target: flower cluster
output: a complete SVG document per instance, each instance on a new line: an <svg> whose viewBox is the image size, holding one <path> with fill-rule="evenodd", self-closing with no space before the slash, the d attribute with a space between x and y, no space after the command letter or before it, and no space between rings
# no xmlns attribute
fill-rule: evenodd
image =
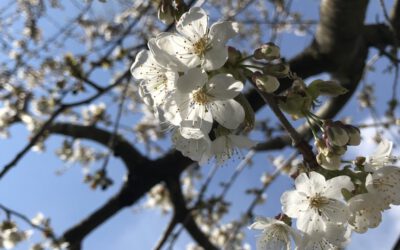
<svg viewBox="0 0 400 250"><path fill-rule="evenodd" d="M391 205L400 205L400 195L398 191L400 187L400 168L393 165L398 158L391 156L392 142L383 140L374 154L369 157L358 157L354 162L355 166L353 171L349 167L337 172L333 177L327 177L317 172L301 173L295 180L295 190L287 191L281 196L282 210L284 214L277 219L259 218L249 227L253 229L263 230L257 241L258 249L290 249L291 237L299 249L339 249L345 247L350 241L351 232L364 233L370 228L375 228L380 224L383 211L389 209ZM334 137L343 144L348 143L350 139L340 132L342 138ZM297 231L291 228L291 219L296 219ZM330 171L324 174L328 176L334 171Z"/></svg>
<svg viewBox="0 0 400 250"><path fill-rule="evenodd" d="M27 239L32 235L32 231L21 231L13 221L6 220L1 223L0 228L0 248L8 249L12 249L19 243Z"/></svg>
<svg viewBox="0 0 400 250"><path fill-rule="evenodd" d="M139 92L145 103L153 108L158 118L174 130L173 139L174 146L184 155L196 161L203 162L215 156L218 162L223 162L236 154L238 148L248 148L254 146L253 142L243 136L237 135L240 126L245 120L246 113L241 103L237 99L243 88L243 83L235 78L232 74L224 72L222 68L228 59L228 48L226 44L228 40L236 35L238 31L238 24L234 22L222 21L217 22L209 27L208 15L202 8L194 7L182 15L176 24L176 33L165 32L149 40L148 44L149 50L143 50L139 52L131 68L131 74L140 81Z"/></svg>

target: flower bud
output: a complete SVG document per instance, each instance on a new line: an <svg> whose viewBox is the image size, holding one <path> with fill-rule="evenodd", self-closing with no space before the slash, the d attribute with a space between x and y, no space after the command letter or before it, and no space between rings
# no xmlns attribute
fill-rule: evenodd
<svg viewBox="0 0 400 250"><path fill-rule="evenodd" d="M345 128L349 137L348 145L356 146L360 144L361 140L360 130L357 127L349 125L346 125Z"/></svg>
<svg viewBox="0 0 400 250"><path fill-rule="evenodd" d="M273 64L267 63L263 69L263 71L265 74L274 76L279 78L283 78L288 76L290 69L288 64L284 63Z"/></svg>
<svg viewBox="0 0 400 250"><path fill-rule="evenodd" d="M166 0L162 0L158 8L158 19L163 22L163 23L168 25L172 24L175 20L175 15L174 13L175 11L171 1Z"/></svg>
<svg viewBox="0 0 400 250"><path fill-rule="evenodd" d="M350 138L347 132L344 128L344 125L340 122L335 122L327 121L325 122L324 123L324 135L327 140L328 140L328 144L335 146L344 146L348 143Z"/></svg>
<svg viewBox="0 0 400 250"><path fill-rule="evenodd" d="M259 59L260 60L264 59L269 61L272 60L279 59L280 57L280 51L279 47L272 43L269 43L261 45L261 47L255 50L253 55L255 59Z"/></svg>
<svg viewBox="0 0 400 250"><path fill-rule="evenodd" d="M360 156L359 156L354 160L354 164L357 166L363 166L366 161L366 157Z"/></svg>
<svg viewBox="0 0 400 250"><path fill-rule="evenodd" d="M253 80L256 84L258 88L262 91L269 93L272 93L278 89L280 84L277 78L273 76L263 75L258 72L256 72L253 76Z"/></svg>
<svg viewBox="0 0 400 250"><path fill-rule="evenodd" d="M290 95L288 94L287 98L284 100L280 100L279 105L282 110L291 115L292 115L293 119L298 119L302 117L309 111L312 105L312 100L308 95L304 96L300 94L296 93L291 93Z"/></svg>
<svg viewBox="0 0 400 250"><path fill-rule="evenodd" d="M335 97L344 94L348 92L348 90L340 85L339 83L332 81L314 80L316 81L311 82L307 89L313 97L315 100L319 95L323 95Z"/></svg>
<svg viewBox="0 0 400 250"><path fill-rule="evenodd" d="M319 153L316 158L318 163L324 168L328 170L338 170L340 166L341 161L341 157L338 155L326 156L322 153Z"/></svg>

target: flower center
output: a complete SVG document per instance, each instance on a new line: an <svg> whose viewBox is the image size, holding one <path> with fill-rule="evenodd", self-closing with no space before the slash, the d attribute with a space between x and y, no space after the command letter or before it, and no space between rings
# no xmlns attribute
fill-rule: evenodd
<svg viewBox="0 0 400 250"><path fill-rule="evenodd" d="M329 201L326 197L322 196L319 193L314 196L309 198L310 204L311 207L313 208L317 208L317 209L322 207L328 204L329 202Z"/></svg>
<svg viewBox="0 0 400 250"><path fill-rule="evenodd" d="M209 101L209 96L205 93L203 89L200 89L193 92L192 97L193 101L201 105L204 105L208 103Z"/></svg>
<svg viewBox="0 0 400 250"><path fill-rule="evenodd" d="M195 54L199 56L204 56L205 52L211 48L210 43L209 45L209 40L207 36L205 36L203 37L195 43L193 45L193 49Z"/></svg>

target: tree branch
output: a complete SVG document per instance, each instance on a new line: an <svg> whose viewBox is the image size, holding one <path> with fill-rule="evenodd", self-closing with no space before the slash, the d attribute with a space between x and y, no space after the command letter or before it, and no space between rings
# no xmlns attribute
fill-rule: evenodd
<svg viewBox="0 0 400 250"><path fill-rule="evenodd" d="M208 236L205 235L198 226L190 212L187 208L183 193L182 192L180 181L178 176L175 176L166 180L167 187L169 191L174 208L177 219L185 228L191 236L199 245L205 249L210 250L217 250L218 248L213 245L209 240Z"/></svg>

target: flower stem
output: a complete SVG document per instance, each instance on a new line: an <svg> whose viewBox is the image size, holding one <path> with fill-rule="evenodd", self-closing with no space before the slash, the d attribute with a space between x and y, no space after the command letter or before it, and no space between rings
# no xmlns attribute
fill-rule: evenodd
<svg viewBox="0 0 400 250"><path fill-rule="evenodd" d="M269 106L282 125L289 135L292 140L293 146L297 148L298 150L303 156L304 161L309 165L310 169L316 169L320 167L312 150L312 147L308 144L291 124L280 109L273 95L265 92L261 91L251 79L248 79L258 93L262 98Z"/></svg>
<svg viewBox="0 0 400 250"><path fill-rule="evenodd" d="M249 59L253 58L253 54L250 55L245 57L241 59L237 62L239 64Z"/></svg>

